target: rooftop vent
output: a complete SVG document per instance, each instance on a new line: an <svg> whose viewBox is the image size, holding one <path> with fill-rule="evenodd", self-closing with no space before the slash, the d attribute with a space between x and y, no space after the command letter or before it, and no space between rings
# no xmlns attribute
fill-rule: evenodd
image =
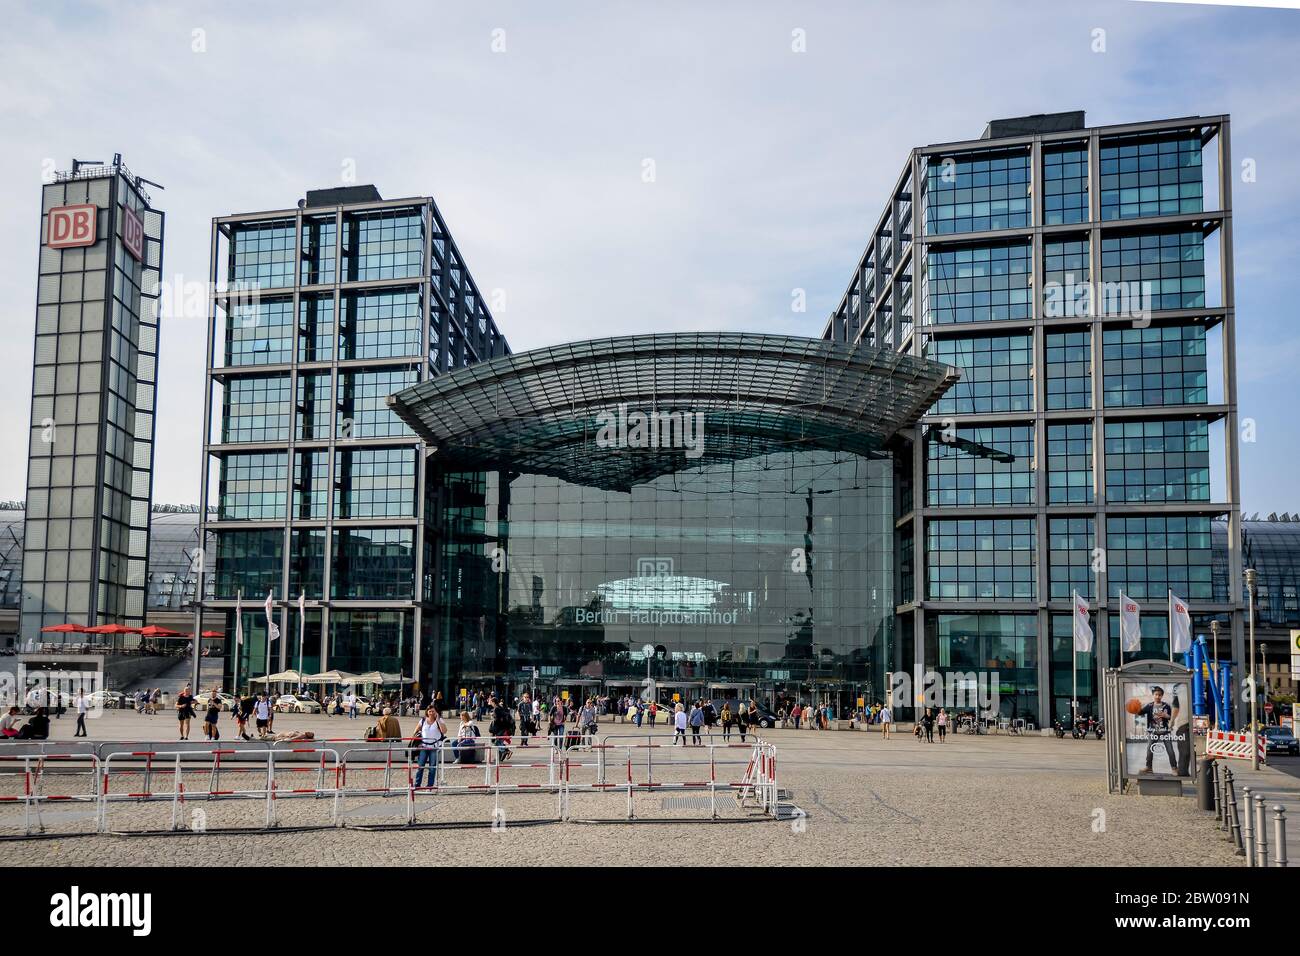
<svg viewBox="0 0 1300 956"><path fill-rule="evenodd" d="M981 138L988 139L1080 130L1085 128L1085 111L1080 110L1064 112L1035 114L1028 116L993 120L988 123Z"/></svg>
<svg viewBox="0 0 1300 956"><path fill-rule="evenodd" d="M365 185L313 190L306 191L305 208L353 204L383 201L375 185Z"/></svg>

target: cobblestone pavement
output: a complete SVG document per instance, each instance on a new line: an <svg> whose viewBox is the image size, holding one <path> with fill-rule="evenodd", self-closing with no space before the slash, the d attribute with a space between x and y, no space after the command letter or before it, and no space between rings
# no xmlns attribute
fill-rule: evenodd
<svg viewBox="0 0 1300 956"><path fill-rule="evenodd" d="M0 865L97 865L134 864L169 866L293 861L311 865L474 864L489 860L538 863L642 863L1002 865L1146 865L1157 847L1163 865L1239 865L1207 815L1194 810L1191 799L1122 797L1106 794L1104 744L1051 737L951 737L947 743L928 745L901 735L887 742L874 733L776 730L765 734L778 747L780 783L808 816L800 821L768 822L736 808L731 796L718 797L731 820L719 823L522 823L555 816L554 795L503 796L504 829L488 829L493 806L492 796L447 796L417 801L421 823L483 823L482 829L292 830L271 833L77 837L0 841ZM397 822L404 818L403 798L349 800L343 809L350 823ZM115 826L147 828L170 823L170 803L144 807L117 805L112 810ZM284 800L276 812L281 826L327 822L328 800ZM625 794L574 796L573 816L617 819L627 807ZM321 739L364 728L365 722L320 717L281 717L277 730L311 727ZM209 804L209 827L262 821L263 802ZM159 727L167 718L112 713L92 726L118 738ZM693 816L691 809L663 812L663 795L637 796L638 814ZM76 824L79 807L57 807Z"/></svg>

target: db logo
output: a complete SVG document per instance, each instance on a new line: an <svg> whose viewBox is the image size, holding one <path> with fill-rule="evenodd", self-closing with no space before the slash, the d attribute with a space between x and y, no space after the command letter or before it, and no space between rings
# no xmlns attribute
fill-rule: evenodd
<svg viewBox="0 0 1300 956"><path fill-rule="evenodd" d="M144 254L144 229L142 221L131 209L123 207L122 237L124 246L133 257L139 262L143 262Z"/></svg>
<svg viewBox="0 0 1300 956"><path fill-rule="evenodd" d="M97 240L97 206L89 204L54 208L49 211L48 222L47 246L51 248L67 248L93 245Z"/></svg>

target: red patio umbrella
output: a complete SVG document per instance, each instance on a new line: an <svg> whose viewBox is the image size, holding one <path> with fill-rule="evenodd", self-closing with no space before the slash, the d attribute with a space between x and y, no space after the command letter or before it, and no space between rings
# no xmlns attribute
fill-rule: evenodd
<svg viewBox="0 0 1300 956"><path fill-rule="evenodd" d="M47 632L68 633L73 632L84 633L87 629L82 626L70 623L63 623L65 624L54 625L41 628L41 632Z"/></svg>
<svg viewBox="0 0 1300 956"><path fill-rule="evenodd" d="M178 631L155 625L148 625L138 631L142 636L151 637L184 637L189 635Z"/></svg>
<svg viewBox="0 0 1300 956"><path fill-rule="evenodd" d="M202 631L200 635L203 638L224 638L224 632L210 631Z"/></svg>
<svg viewBox="0 0 1300 956"><path fill-rule="evenodd" d="M107 634L115 635L118 634L138 634L142 630L138 628L131 628L115 623L100 625L84 629L86 633Z"/></svg>

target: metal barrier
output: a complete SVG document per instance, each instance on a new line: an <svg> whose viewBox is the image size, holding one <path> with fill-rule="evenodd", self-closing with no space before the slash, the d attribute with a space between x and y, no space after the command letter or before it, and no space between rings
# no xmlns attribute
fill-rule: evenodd
<svg viewBox="0 0 1300 956"><path fill-rule="evenodd" d="M710 742L682 747L665 734L577 736L569 729L565 737L473 738L473 744L446 739L419 766L420 742L412 739L245 742L191 746L183 744L101 743L94 752L0 756L0 804L23 807L22 836L46 832L39 815L43 803L78 801L88 805L93 826L80 835L269 830L282 825L278 807L283 800L324 801L322 813L288 813L291 826L376 828L356 821L376 817L400 818L396 826L482 826L482 817L463 814L450 798L469 795L492 796L491 825L506 826L503 801L516 798L535 808L533 818L515 817L509 823L602 822L589 800L582 815L573 813L573 801L598 794L626 796L626 807L617 820L654 820L636 806L636 797L669 795L678 804L667 809L706 811L707 820L724 819L720 795L730 794L749 818L778 818L781 794L776 784L776 748L757 737L743 744ZM66 764L63 775L84 774L87 785L49 793L42 786L48 761ZM241 814L222 821L216 807L228 803L247 804L250 800L262 805L256 822ZM450 818L431 822L427 816L451 809ZM124 820L123 804L142 810ZM684 823L699 816L676 816L669 819ZM22 769L5 775L5 764Z"/></svg>
<svg viewBox="0 0 1300 956"><path fill-rule="evenodd" d="M258 800L265 805L263 830L277 827L277 804L280 800L321 796L336 792L332 780L340 758L333 748L294 746L283 750L220 748L206 750L137 750L112 752L102 760L98 832L134 832L113 828L109 808L120 803L141 804L168 802L172 808L168 830L241 830L249 827L213 827L209 822L206 808L187 825L181 816L188 803ZM289 785L281 785L276 774L313 774L315 779L313 786L298 786L291 775ZM241 774L252 774L252 786L240 786ZM207 782L187 788L185 773L192 779ZM122 785L125 777L125 789L115 789L115 783ZM170 786L157 786L158 781L170 782Z"/></svg>
<svg viewBox="0 0 1300 956"><path fill-rule="evenodd" d="M95 807L92 817L98 819L99 791L99 760L93 754L45 753L0 756L0 808L22 807L22 831L24 836L47 831L41 807L51 804L89 803ZM79 773L86 774L88 787L86 792L49 792L45 788L48 777L62 782L74 777ZM0 830L8 828L0 817ZM8 770L21 764L21 770Z"/></svg>

